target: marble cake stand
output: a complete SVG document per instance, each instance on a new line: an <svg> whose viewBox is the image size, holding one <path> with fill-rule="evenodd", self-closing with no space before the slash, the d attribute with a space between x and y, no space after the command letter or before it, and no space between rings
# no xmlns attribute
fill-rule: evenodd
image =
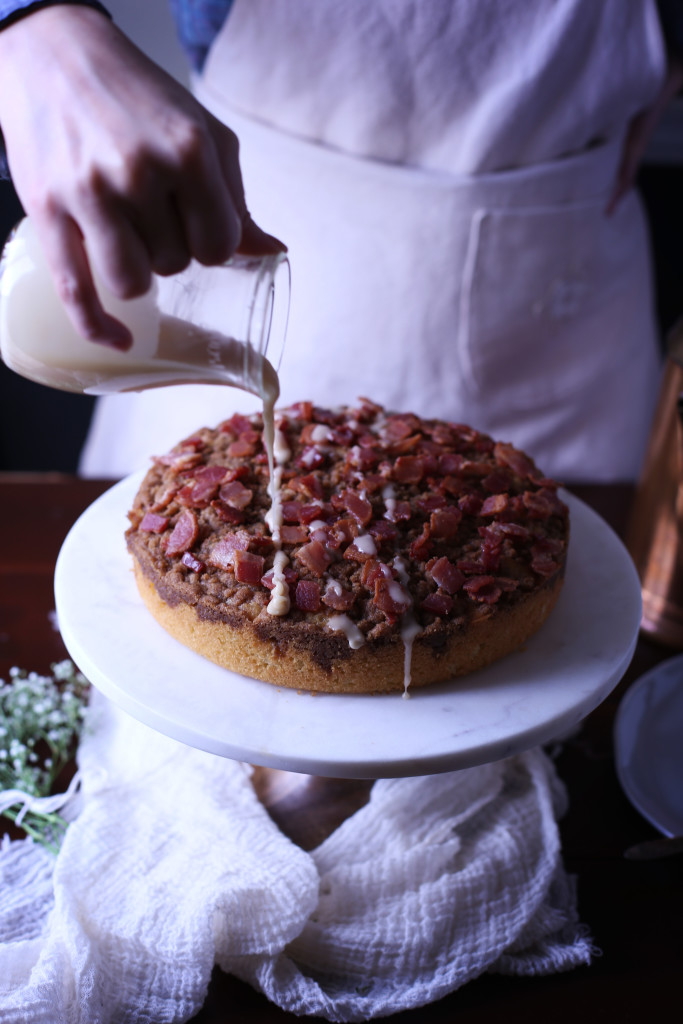
<svg viewBox="0 0 683 1024"><path fill-rule="evenodd" d="M123 536L128 511L143 475L139 473L116 484L83 513L64 541L55 572L56 605L60 629L71 657L96 687L142 722L181 741L219 755L265 767L322 776L355 779L423 775L459 769L503 758L550 740L574 726L606 697L624 674L635 649L641 614L640 584L629 555L610 527L585 504L565 493L571 511L572 533L565 586L552 616L525 647L499 663L464 678L414 692L408 701L397 695L367 696L313 695L305 691L295 692L230 673L182 646L164 631L147 611L138 594Z"/></svg>

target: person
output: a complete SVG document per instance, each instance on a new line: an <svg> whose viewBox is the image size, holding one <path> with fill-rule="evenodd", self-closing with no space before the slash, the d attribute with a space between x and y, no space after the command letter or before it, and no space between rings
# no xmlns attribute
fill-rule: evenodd
<svg viewBox="0 0 683 1024"><path fill-rule="evenodd" d="M12 175L26 210L35 220L61 296L80 331L96 342L125 346L129 339L103 314L93 291L83 241L108 286L121 295L140 294L154 272L168 275L191 259L221 262L239 247L257 253L288 246L294 278L289 336L281 369L282 399L340 405L364 393L391 408L471 423L531 452L545 471L565 480L633 479L642 458L659 382L659 348L653 321L647 230L638 198L628 186L651 119L680 81L678 66L668 77L661 25L653 0L557 1L417 0L301 0L214 0L209 5L172 3L195 68L192 96L150 62L121 34L98 3L30 4L0 0L25 14L0 32L0 119ZM224 418L244 400L233 391L184 388L100 400L83 458L84 473L122 476L197 427Z"/></svg>

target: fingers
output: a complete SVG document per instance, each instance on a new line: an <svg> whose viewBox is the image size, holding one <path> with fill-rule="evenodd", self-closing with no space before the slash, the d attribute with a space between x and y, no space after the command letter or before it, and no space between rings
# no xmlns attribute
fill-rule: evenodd
<svg viewBox="0 0 683 1024"><path fill-rule="evenodd" d="M239 159L239 143L236 135L221 122L207 113L212 137L214 139L218 163L223 182L223 189L227 189L234 209L239 219L240 233L229 254L236 251L246 255L268 255L287 251L286 245L274 236L263 231L253 220L247 208L244 187Z"/></svg>
<svg viewBox="0 0 683 1024"><path fill-rule="evenodd" d="M683 85L683 64L676 58L670 58L666 76L658 94L653 103L647 108L634 116L629 125L623 147L615 184L607 204L605 213L609 216L614 213L618 205L635 183L639 167L651 138L668 105Z"/></svg>
<svg viewBox="0 0 683 1024"><path fill-rule="evenodd" d="M145 244L151 270L161 276L168 276L181 272L190 262L191 254L176 200L170 195L154 203L147 204L147 208L135 218L139 226L139 233Z"/></svg>
<svg viewBox="0 0 683 1024"><path fill-rule="evenodd" d="M225 262L238 247L242 230L242 217L246 209L239 165L237 140L233 133L205 111L206 131L203 136L197 135L184 151L184 171L179 180L176 195L176 201L188 249L192 257L202 264L213 265Z"/></svg>
<svg viewBox="0 0 683 1024"><path fill-rule="evenodd" d="M644 113L633 118L629 127L623 147L615 184L605 209L607 216L611 216L616 210L621 201L634 185L639 165L650 135L650 117Z"/></svg>
<svg viewBox="0 0 683 1024"><path fill-rule="evenodd" d="M122 351L128 350L132 344L132 338L129 330L104 310L97 294L80 230L72 218L62 215L52 218L47 224L37 219L36 226L57 293L69 317L78 333L88 340Z"/></svg>
<svg viewBox="0 0 683 1024"><path fill-rule="evenodd" d="M280 240L262 230L253 220L247 211L242 221L242 234L237 251L242 254L251 256L270 255L287 252L287 246Z"/></svg>
<svg viewBox="0 0 683 1024"><path fill-rule="evenodd" d="M252 219L246 207L236 137L227 127L212 119L210 138L194 151L184 151L183 173L141 176L140 188L117 189L112 181L93 180L72 199L70 212L52 209L42 217L34 215L57 291L76 330L85 338L124 351L133 344L129 330L105 311L97 294L90 263L107 289L121 299L142 295L150 287L152 272L164 276L181 272L192 259L209 266L225 262L235 251L254 256L286 252L286 246L278 239L262 230Z"/></svg>

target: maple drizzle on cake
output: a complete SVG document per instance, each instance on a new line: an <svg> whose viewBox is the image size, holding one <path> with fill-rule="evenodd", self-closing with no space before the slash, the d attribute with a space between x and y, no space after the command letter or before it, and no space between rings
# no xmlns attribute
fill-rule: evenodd
<svg viewBox="0 0 683 1024"><path fill-rule="evenodd" d="M337 632L351 651L368 644L400 643L404 646L403 692L409 692L413 643L438 644L444 628L488 618L496 607L510 604L560 572L566 549L567 509L557 495L557 484L545 478L523 452L463 425L391 413L363 398L357 407L325 410L305 401L271 415L245 417L237 413L214 430L205 428L156 461L131 516L131 532L146 531L163 570L175 572L221 616L247 602L254 622L277 619L331 637Z"/></svg>

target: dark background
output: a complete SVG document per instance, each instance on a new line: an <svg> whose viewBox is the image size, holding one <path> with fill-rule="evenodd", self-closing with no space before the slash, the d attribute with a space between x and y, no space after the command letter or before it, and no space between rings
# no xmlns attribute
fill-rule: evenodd
<svg viewBox="0 0 683 1024"><path fill-rule="evenodd" d="M72 472L76 470L80 450L84 440L94 405L94 398L54 390L33 383L12 372L0 360L0 471L43 471ZM0 184L0 244L4 244L6 237L23 214L22 207L10 182L2 180Z"/></svg>

